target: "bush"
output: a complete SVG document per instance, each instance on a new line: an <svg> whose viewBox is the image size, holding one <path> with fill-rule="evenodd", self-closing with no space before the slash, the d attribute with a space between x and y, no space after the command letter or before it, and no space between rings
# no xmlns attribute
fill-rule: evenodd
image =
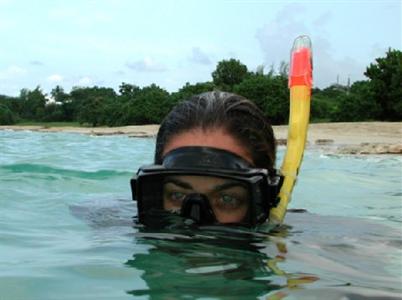
<svg viewBox="0 0 402 300"><path fill-rule="evenodd" d="M354 83L351 87L348 92L338 96L337 99L336 104L332 112L331 121L345 121L349 122L358 121L368 121L378 119L380 115L381 109L379 105L375 100L371 87L370 83L367 81L359 81Z"/></svg>
<svg viewBox="0 0 402 300"><path fill-rule="evenodd" d="M11 125L16 123L16 117L13 113L7 106L0 104L0 125Z"/></svg>
<svg viewBox="0 0 402 300"><path fill-rule="evenodd" d="M316 95L312 94L311 105L311 120L314 121L329 121L333 113L334 106L332 102L327 98L320 94Z"/></svg>
<svg viewBox="0 0 402 300"><path fill-rule="evenodd" d="M264 75L251 75L240 83L234 87L234 92L251 100L261 109L266 117L274 124L284 124L288 121L289 109L289 91L287 87L287 78L280 75L276 76Z"/></svg>
<svg viewBox="0 0 402 300"><path fill-rule="evenodd" d="M370 79L369 84L375 100L380 108L379 117L382 120L397 121L402 121L402 51L398 50L389 49L385 57L376 59L375 63L371 63L364 74Z"/></svg>

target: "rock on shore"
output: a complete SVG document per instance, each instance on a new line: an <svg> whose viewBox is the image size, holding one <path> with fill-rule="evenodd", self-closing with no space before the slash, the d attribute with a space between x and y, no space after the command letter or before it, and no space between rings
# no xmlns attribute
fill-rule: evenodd
<svg viewBox="0 0 402 300"><path fill-rule="evenodd" d="M373 143L361 143L360 145L356 146L357 145L340 146L336 151L336 153L341 154L402 154L402 144L395 144Z"/></svg>

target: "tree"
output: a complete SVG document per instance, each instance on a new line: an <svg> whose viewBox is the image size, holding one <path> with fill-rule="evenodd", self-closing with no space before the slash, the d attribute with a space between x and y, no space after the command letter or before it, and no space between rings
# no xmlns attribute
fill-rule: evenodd
<svg viewBox="0 0 402 300"><path fill-rule="evenodd" d="M50 93L55 102L63 103L70 99L68 94L64 92L64 90L61 86L57 85L56 87L52 89L51 93Z"/></svg>
<svg viewBox="0 0 402 300"><path fill-rule="evenodd" d="M115 92L112 88L106 88L100 87L94 86L96 87L75 88L71 91L70 95L74 117L74 119L79 121L82 124L87 123L93 126L104 125L106 122L105 118L105 114L106 106L110 103L116 101L117 96Z"/></svg>
<svg viewBox="0 0 402 300"><path fill-rule="evenodd" d="M274 76L270 75L252 75L234 87L234 92L251 100L261 109L266 117L274 124L284 124L288 121L289 107L289 94L287 86L287 78L279 75Z"/></svg>
<svg viewBox="0 0 402 300"><path fill-rule="evenodd" d="M234 85L241 83L248 75L248 71L247 66L243 64L238 60L234 59L228 60L223 60L219 62L217 66L215 71L213 71L212 75L214 84L221 89L231 91Z"/></svg>
<svg viewBox="0 0 402 300"><path fill-rule="evenodd" d="M45 114L43 118L43 121L50 122L58 122L67 120L65 118L63 107L60 103L56 102L51 102L53 103L47 103L45 107Z"/></svg>
<svg viewBox="0 0 402 300"><path fill-rule="evenodd" d="M73 121L73 113L71 100L69 94L64 92L64 90L61 86L57 85L56 87L51 90L50 94L53 99L56 103L50 103L46 104L45 113L46 114L44 120L47 121Z"/></svg>
<svg viewBox="0 0 402 300"><path fill-rule="evenodd" d="M179 89L179 91L171 94L170 99L170 106L172 107L176 104L181 101L190 99L191 97L205 92L212 91L216 88L213 82L200 82L202 83L191 84L187 82L183 87Z"/></svg>
<svg viewBox="0 0 402 300"><path fill-rule="evenodd" d="M345 121L349 122L360 121L367 121L375 119L379 116L380 109L377 103L374 98L370 85L369 81L358 81L353 83L350 89L347 93L340 94L336 99L335 104L332 108L331 115L331 121Z"/></svg>
<svg viewBox="0 0 402 300"><path fill-rule="evenodd" d="M38 85L33 91L27 90L29 89L24 89L20 91L20 101L22 101L22 106L21 117L25 119L30 120L40 121L44 119L45 113L46 96Z"/></svg>
<svg viewBox="0 0 402 300"><path fill-rule="evenodd" d="M323 94L319 92L319 89L313 89L312 93L311 104L311 120L314 121L322 121L326 122L330 121L331 117L332 115L333 117L333 112L332 112L334 105L332 100L327 98Z"/></svg>
<svg viewBox="0 0 402 300"><path fill-rule="evenodd" d="M278 70L279 76L286 78L288 78L289 70L289 64L284 61L282 61L281 60L280 65Z"/></svg>
<svg viewBox="0 0 402 300"><path fill-rule="evenodd" d="M338 84L333 84L321 90L318 88L312 88L311 111L311 120L320 121L340 121L344 120L345 116L342 109L343 102L347 96L348 92L348 87Z"/></svg>
<svg viewBox="0 0 402 300"><path fill-rule="evenodd" d="M0 103L0 125L11 125L15 123L16 121L16 117L14 113L12 112L8 106L2 103Z"/></svg>
<svg viewBox="0 0 402 300"><path fill-rule="evenodd" d="M138 86L130 84L123 82L119 87L119 92L121 96L130 97L135 97L139 94L141 90Z"/></svg>
<svg viewBox="0 0 402 300"><path fill-rule="evenodd" d="M399 50L393 50L390 48L386 54L386 57L376 58L375 63L371 63L364 74L370 79L370 84L374 97L381 109L380 118L383 120L398 121L402 120L402 52Z"/></svg>
<svg viewBox="0 0 402 300"><path fill-rule="evenodd" d="M340 84L333 84L329 86L320 91L321 96L328 98L328 100L335 100L337 97L345 95L348 91L348 87Z"/></svg>
<svg viewBox="0 0 402 300"><path fill-rule="evenodd" d="M169 110L169 93L165 90L161 88L154 84L143 88L138 95L138 96L127 103L124 109L127 111L127 124L156 124L160 123L165 116Z"/></svg>
<svg viewBox="0 0 402 300"><path fill-rule="evenodd" d="M77 116L80 124L85 124L85 123L89 124L94 127L102 124L103 115L104 111L104 99L102 96L92 95L86 99L85 100L80 106L80 108L79 112Z"/></svg>

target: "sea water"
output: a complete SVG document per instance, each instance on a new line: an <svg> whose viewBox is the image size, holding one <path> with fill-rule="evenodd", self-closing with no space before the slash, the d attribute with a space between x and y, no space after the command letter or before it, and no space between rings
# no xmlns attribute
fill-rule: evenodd
<svg viewBox="0 0 402 300"><path fill-rule="evenodd" d="M402 156L354 156L325 154L319 149L307 149L290 207L297 210L287 214L284 227L269 231L227 227L178 230L151 230L135 224L136 207L131 198L129 180L139 166L152 162L155 140L151 138L131 138L127 136L94 136L66 133L43 133L24 131L0 131L0 299L233 299L398 299L402 297L402 231ZM279 163L285 149L279 148Z"/></svg>

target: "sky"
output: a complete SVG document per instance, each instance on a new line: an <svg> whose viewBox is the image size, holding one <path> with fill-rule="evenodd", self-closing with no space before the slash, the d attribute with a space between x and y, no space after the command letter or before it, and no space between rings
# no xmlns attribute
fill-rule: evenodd
<svg viewBox="0 0 402 300"><path fill-rule="evenodd" d="M117 91L122 81L142 87L153 83L173 93L187 82L192 84L212 80L211 74L219 61L232 58L238 59L252 71L263 64L268 72L271 66L278 67L281 61L288 62L293 41L299 35L309 34L313 44L314 86L324 88L334 83L346 84L349 77L351 82L366 79L363 74L367 66L378 57L383 57L389 47L402 50L402 0L311 0L307 1L217 0L142 0L71 0L67 1L51 0L0 0L0 95L17 96L22 88L33 89L39 86L48 94L58 84L68 92L75 86L96 86L112 87Z"/></svg>

